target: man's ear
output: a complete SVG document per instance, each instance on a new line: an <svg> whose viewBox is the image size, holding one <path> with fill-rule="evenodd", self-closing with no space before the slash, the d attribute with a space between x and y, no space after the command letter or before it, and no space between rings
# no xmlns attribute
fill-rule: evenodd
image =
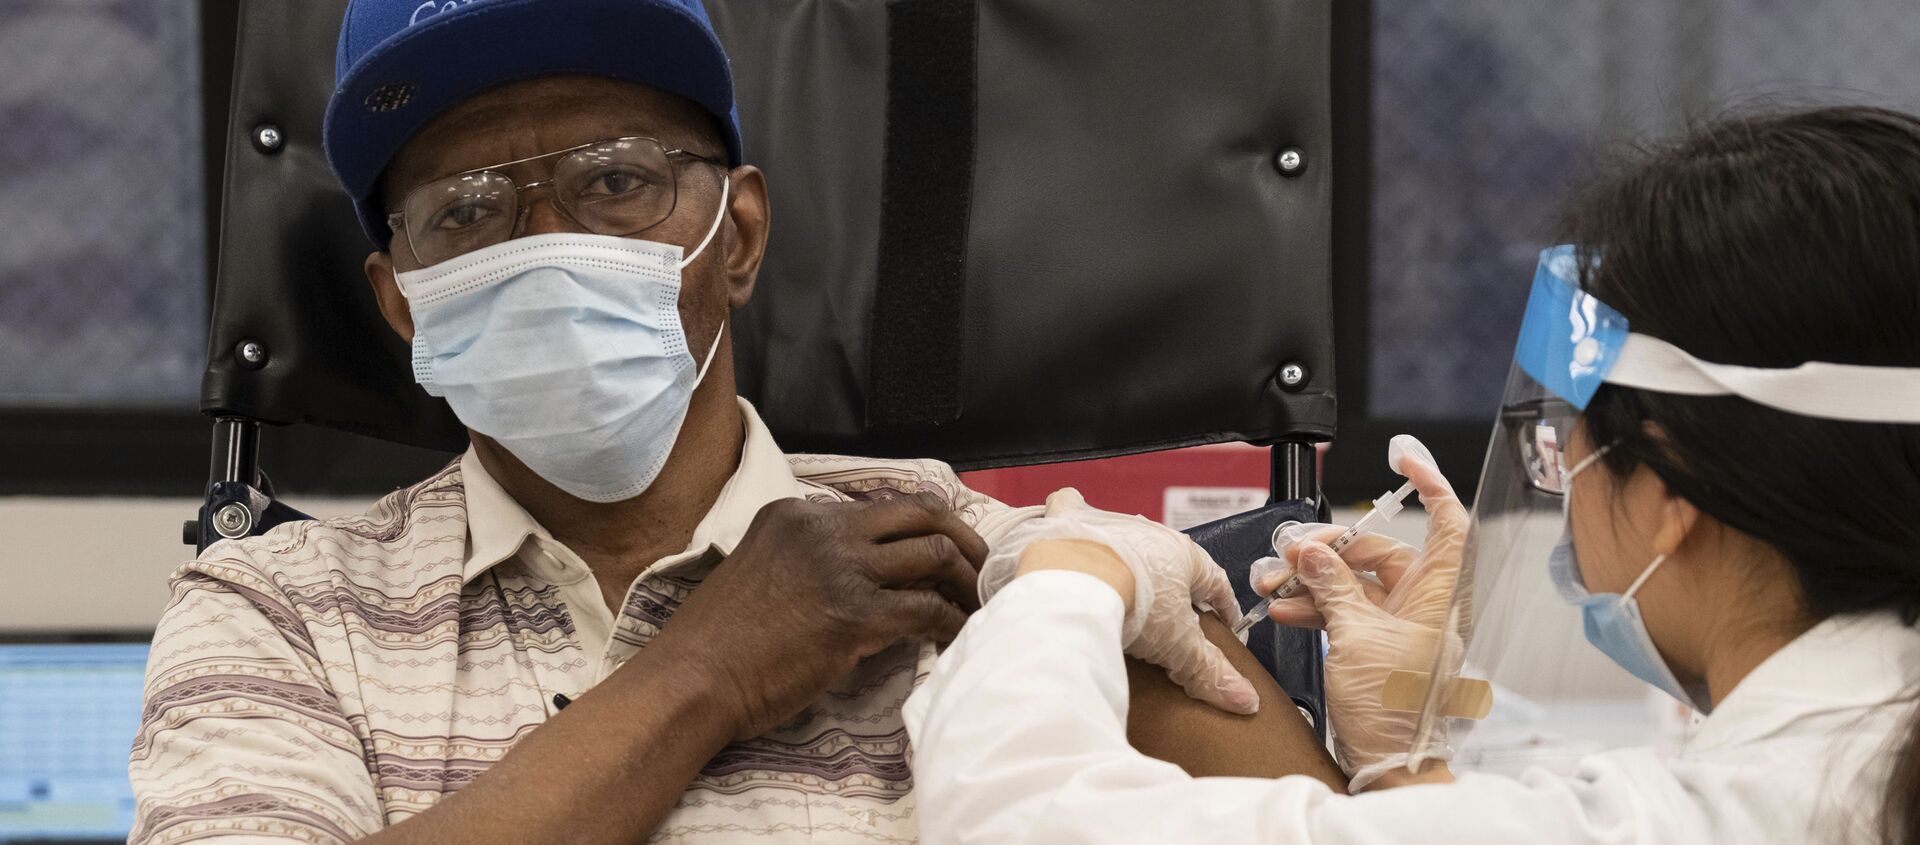
<svg viewBox="0 0 1920 845"><path fill-rule="evenodd" d="M414 326L407 300L399 289L390 254L383 252L372 252L365 261L363 268L375 296L380 311L391 328L407 343L413 342Z"/></svg>
<svg viewBox="0 0 1920 845"><path fill-rule="evenodd" d="M727 282L729 307L736 310L747 304L754 290L769 236L770 210L764 175L756 166L743 165L730 171L727 176L732 182L728 217L733 236L725 240L724 271Z"/></svg>

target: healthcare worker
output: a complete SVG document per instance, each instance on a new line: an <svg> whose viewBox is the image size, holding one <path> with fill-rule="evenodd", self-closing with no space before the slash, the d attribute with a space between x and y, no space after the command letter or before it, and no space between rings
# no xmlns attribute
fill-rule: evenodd
<svg viewBox="0 0 1920 845"><path fill-rule="evenodd" d="M1135 543L1112 544L1113 520L1058 496L1021 543L1002 543L979 580L993 594L907 705L924 842L1597 843L1920 842L1920 759L1914 703L1920 680L1920 284L1920 118L1877 109L1841 108L1728 120L1653 154L1576 205L1566 230L1575 246L1546 250L1536 274L1505 399L1471 517L1417 441L1397 439L1392 463L1415 484L1430 518L1423 550L1366 535L1337 555L1324 543L1337 529L1308 530L1260 586L1298 574L1311 598L1275 602L1275 621L1323 626L1333 747L1356 795L1342 796L1312 779L1195 778L1128 748L1120 635L1141 612L1187 602L1193 568L1154 559L1154 527L1134 522ZM1488 674L1496 696L1533 697L1499 681L1501 657L1538 648L1515 620L1557 619L1620 668L1705 714L1679 749L1625 748L1591 754L1563 775L1536 768L1515 777L1450 771L1449 717L1484 709ZM1572 667L1596 652L1570 642L1557 657Z"/></svg>

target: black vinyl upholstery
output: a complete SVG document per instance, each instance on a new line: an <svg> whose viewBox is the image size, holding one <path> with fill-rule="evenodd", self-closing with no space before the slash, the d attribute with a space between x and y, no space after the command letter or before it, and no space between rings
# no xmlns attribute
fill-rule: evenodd
<svg viewBox="0 0 1920 845"><path fill-rule="evenodd" d="M1116 5L1110 0L985 0L977 3L973 138L914 136L955 122L922 119L909 104L951 109L955 97L918 65L904 83L888 58L923 51L964 70L935 43L899 45L901 24L882 0L727 0L708 4L734 62L748 160L766 168L773 211L772 245L753 301L737 318L742 392L762 409L782 442L794 450L939 457L963 468L1036 463L1228 440L1328 439L1334 426L1329 254L1328 14L1327 0L1190 0ZM952 189L891 157L901 143L930 156L943 147L971 146L971 201L964 224L964 298L960 306L958 416L938 424L871 425L876 348L900 347L875 336L876 292L900 280L882 277L889 206L902 194L886 178L923 179L927 191ZM1280 389L1276 375L1288 361L1304 366L1310 379L1297 394ZM1306 166L1291 178L1275 167L1276 154L1290 146L1303 150ZM922 202L903 213L937 215L946 209ZM906 35L937 39L921 24Z"/></svg>
<svg viewBox="0 0 1920 845"><path fill-rule="evenodd" d="M953 50L925 59L889 98L889 4L878 0L711 0L709 7L734 61L748 160L767 170L774 213L771 246L754 301L736 319L740 386L789 450L942 458L962 468L1037 463L1229 440L1329 439L1335 423L1329 303L1328 0L1204 0L1130 5L1123 16L1106 0L1000 0L976 3L972 143L948 136L956 122L914 115L917 104L950 109L961 96L934 84ZM328 171L318 142L343 0L243 3L229 138L219 272L202 409L275 423L309 423L453 452L465 436L447 409L412 384L403 347L379 319L359 268L368 248ZM919 359L956 380L933 386L947 417L875 412L869 375L888 377L897 396L899 373L868 360L876 344L896 357L916 355L914 327L941 328L946 318L875 321L876 291L900 293L953 292L949 343ZM967 200L954 228L953 183L913 164L950 146L971 149ZM927 284L895 259L893 277L880 279L881 254L913 256L905 241L959 250L928 254L962 266ZM233 354L249 338L267 346L267 365L253 370ZM1282 149L1301 149L1305 167L1289 177L1274 162ZM1292 362L1309 376L1296 393L1282 388L1277 373ZM283 146L264 152L251 135L266 124L282 131ZM939 39L953 28L903 26L894 35ZM888 140L909 152L889 162ZM912 42L892 52L919 56Z"/></svg>
<svg viewBox="0 0 1920 845"><path fill-rule="evenodd" d="M333 77L334 48L345 0L262 1L241 4L222 201L218 268L209 335L209 360L202 387L202 410L210 415L239 416L274 424L308 423L404 443L455 451L465 448L466 433L445 405L413 384L405 346L381 318L360 268L371 247L354 219L351 203L335 182L321 148L321 124ZM253 367L239 356L240 345L251 339L265 345L265 366ZM276 149L256 143L255 136L264 127L274 127L282 141Z"/></svg>

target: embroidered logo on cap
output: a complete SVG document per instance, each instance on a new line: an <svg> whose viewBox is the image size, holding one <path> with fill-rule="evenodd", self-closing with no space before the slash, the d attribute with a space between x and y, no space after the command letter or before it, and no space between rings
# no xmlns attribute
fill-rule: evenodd
<svg viewBox="0 0 1920 845"><path fill-rule="evenodd" d="M377 113L393 111L405 106L410 102L416 88L410 83L387 83L377 87L366 96L364 104L368 111Z"/></svg>
<svg viewBox="0 0 1920 845"><path fill-rule="evenodd" d="M464 5L474 2L474 0L428 0L415 8L409 19L408 26L416 25L439 14L452 11Z"/></svg>

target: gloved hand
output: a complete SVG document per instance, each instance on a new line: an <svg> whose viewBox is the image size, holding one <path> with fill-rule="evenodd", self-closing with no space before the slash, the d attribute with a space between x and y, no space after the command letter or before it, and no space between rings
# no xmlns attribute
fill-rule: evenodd
<svg viewBox="0 0 1920 845"><path fill-rule="evenodd" d="M1166 669L1171 679L1195 698L1228 712L1246 714L1258 711L1258 693L1203 634L1194 606L1203 605L1230 625L1238 606L1225 572L1186 535L1140 517L1103 512L1089 506L1077 491L1067 487L1049 496L1044 515L1013 528L995 547L980 571L978 589L983 603L1013 579L1022 554L1029 544L1044 539L1086 539L1108 546L1132 573L1136 587L1133 607L1122 629L1125 652Z"/></svg>
<svg viewBox="0 0 1920 845"><path fill-rule="evenodd" d="M1386 710L1380 696L1389 674L1397 669L1428 673L1443 636L1456 636L1444 630L1464 551L1469 516L1424 446L1411 436L1395 436L1389 464L1413 483L1428 514L1426 544L1421 550L1379 535L1361 535L1339 555L1324 544L1341 533L1338 526L1305 526L1300 541L1283 550L1282 562L1268 565L1254 583L1263 591L1279 585L1297 569L1307 594L1274 603L1268 614L1281 624L1325 628L1329 644L1325 667L1329 713L1337 758L1358 791L1389 770L1452 757L1444 735L1446 720L1441 718L1432 729L1441 733L1417 761L1411 755L1419 713Z"/></svg>
<svg viewBox="0 0 1920 845"><path fill-rule="evenodd" d="M1359 576L1356 580L1366 596L1376 604L1384 604L1390 597L1379 579L1378 570L1403 571L1413 565L1421 550L1389 536L1369 532L1356 537L1340 555ZM1294 523L1282 527L1276 538L1276 546L1287 556L1260 558L1250 566L1249 580L1262 595L1282 586L1296 571L1296 558L1304 543L1311 541L1326 545L1345 532L1346 526L1324 523ZM1293 598L1277 600L1269 609L1269 616L1278 623L1295 627L1325 628L1327 624L1306 590L1297 588Z"/></svg>

